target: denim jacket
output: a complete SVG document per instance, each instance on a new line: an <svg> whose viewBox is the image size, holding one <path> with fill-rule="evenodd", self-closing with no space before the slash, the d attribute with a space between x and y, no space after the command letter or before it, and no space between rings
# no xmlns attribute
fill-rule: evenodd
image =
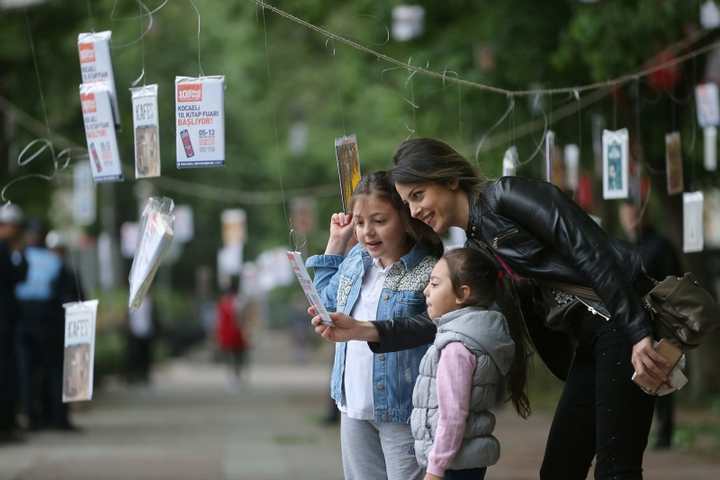
<svg viewBox="0 0 720 480"><path fill-rule="evenodd" d="M430 344L426 344L412 349L389 353L375 354L373 364L373 395L375 420L379 422L408 423L412 409L412 394L421 359ZM423 312L426 308L423 292L437 259L421 246L416 245L391 268L386 277L379 302L376 318L386 320L410 316ZM358 300L365 273L372 264L372 259L365 249L356 244L346 256L334 255L318 255L310 257L305 264L315 269L314 283L327 310L350 314ZM340 406L345 404L343 384L345 364L346 342L337 343L331 379L331 396Z"/></svg>

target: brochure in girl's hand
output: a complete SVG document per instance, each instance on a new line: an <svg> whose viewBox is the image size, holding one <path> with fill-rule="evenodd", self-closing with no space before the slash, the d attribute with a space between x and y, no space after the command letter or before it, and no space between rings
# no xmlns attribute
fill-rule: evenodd
<svg viewBox="0 0 720 480"><path fill-rule="evenodd" d="M332 325L332 321L326 309L321 301L318 293L312 281L304 264L301 254L296 251L288 251L287 254L288 259L309 303L314 307L320 316L323 324Z"/></svg>
<svg viewBox="0 0 720 480"><path fill-rule="evenodd" d="M71 303L63 305L65 309L65 331L63 377L63 387L62 396L63 402L79 401L92 399L93 391L93 375L94 359L95 329L98 300L92 300L83 302Z"/></svg>

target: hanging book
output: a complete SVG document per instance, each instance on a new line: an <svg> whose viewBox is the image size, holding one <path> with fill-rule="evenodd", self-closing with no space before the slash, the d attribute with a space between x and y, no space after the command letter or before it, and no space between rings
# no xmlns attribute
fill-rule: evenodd
<svg viewBox="0 0 720 480"><path fill-rule="evenodd" d="M174 204L170 198L158 198L150 197L145 204L138 234L138 243L129 274L129 300L128 305L131 310L139 308L150 286L164 254L168 250L173 238L173 226L174 218L172 213Z"/></svg>
<svg viewBox="0 0 720 480"><path fill-rule="evenodd" d="M184 77L176 77L175 83L176 111L176 161L178 169L203 167L220 166L224 165L225 159L224 110L224 76L207 76L198 78Z"/></svg>
<svg viewBox="0 0 720 480"><path fill-rule="evenodd" d="M81 84L79 88L88 153L95 182L106 182L119 181L123 179L121 164L111 104L111 96L106 81L86 84Z"/></svg>
<svg viewBox="0 0 720 480"><path fill-rule="evenodd" d="M507 149L504 155L503 160L503 176L515 176L517 172L519 161L518 151L515 144Z"/></svg>
<svg viewBox="0 0 720 480"><path fill-rule="evenodd" d="M718 92L718 86L711 82L697 85L695 90L696 96L696 106L698 122L701 127L716 126L720 124L720 102Z"/></svg>
<svg viewBox="0 0 720 480"><path fill-rule="evenodd" d="M681 140L679 132L673 132L665 135L666 149L666 162L667 184L668 194L674 194L681 193L684 189L684 181L682 155Z"/></svg>
<svg viewBox="0 0 720 480"><path fill-rule="evenodd" d="M161 168L158 110L158 85L154 84L130 89L132 98L135 154L135 178L156 177L160 176Z"/></svg>
<svg viewBox="0 0 720 480"><path fill-rule="evenodd" d="M120 126L120 116L117 99L117 93L110 54L110 47L111 31L105 31L93 33L80 33L78 36L78 46L80 61L82 83L104 82L109 92L111 101L111 108L115 124Z"/></svg>
<svg viewBox="0 0 720 480"><path fill-rule="evenodd" d="M341 137L335 139L335 148L337 165L339 176L341 198L343 210L348 213L350 199L354 190L361 178L357 138L355 134Z"/></svg>
<svg viewBox="0 0 720 480"><path fill-rule="evenodd" d="M98 300L64 304L65 314L65 324L62 402L70 402L88 400L92 399L93 391L94 357L96 316L97 312Z"/></svg>
<svg viewBox="0 0 720 480"><path fill-rule="evenodd" d="M629 187L628 183L629 165L629 161L628 142L629 140L627 128L615 131L604 130L602 137L603 159L603 199L620 199L627 198Z"/></svg>
<svg viewBox="0 0 720 480"><path fill-rule="evenodd" d="M699 252L703 250L704 235L703 232L703 193L698 191L696 192L683 193L683 253Z"/></svg>

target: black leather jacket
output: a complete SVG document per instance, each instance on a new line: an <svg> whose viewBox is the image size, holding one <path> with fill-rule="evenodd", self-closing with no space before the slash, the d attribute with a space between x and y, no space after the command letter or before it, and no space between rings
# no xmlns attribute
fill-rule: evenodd
<svg viewBox="0 0 720 480"><path fill-rule="evenodd" d="M642 271L642 260L629 244L610 238L581 208L551 183L519 177L505 177L484 185L471 207L467 246L473 248L489 248L505 261L515 274L532 280L530 289L542 284L546 280L592 287L612 316L611 320L624 329L632 344L653 333L650 321L633 286ZM564 379L572 359L572 349L566 335L547 329L535 303L535 296L525 288L518 299L530 334L538 352L553 373ZM370 348L376 352L395 351L420 345L433 340L436 328L425 314L410 318L375 322L380 338L379 343L370 343Z"/></svg>

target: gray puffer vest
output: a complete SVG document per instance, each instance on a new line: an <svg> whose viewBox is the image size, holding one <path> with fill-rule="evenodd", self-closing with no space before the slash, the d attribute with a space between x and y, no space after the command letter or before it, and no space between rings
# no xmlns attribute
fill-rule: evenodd
<svg viewBox="0 0 720 480"><path fill-rule="evenodd" d="M413 394L413 411L411 417L411 427L415 442L415 450L418 461L422 466L426 466L436 432L438 417L437 385L436 381L438 364L443 348L451 342L460 342L476 356L477 364L472 379L472 389L468 416L462 445L447 468L452 470L485 467L496 463L500 454L500 444L492 434L495 424L495 417L490 410L497 403L498 391L509 371L512 363L515 349L504 317L501 313L473 307L467 307L444 314L437 322L438 328L435 340L422 359Z"/></svg>

